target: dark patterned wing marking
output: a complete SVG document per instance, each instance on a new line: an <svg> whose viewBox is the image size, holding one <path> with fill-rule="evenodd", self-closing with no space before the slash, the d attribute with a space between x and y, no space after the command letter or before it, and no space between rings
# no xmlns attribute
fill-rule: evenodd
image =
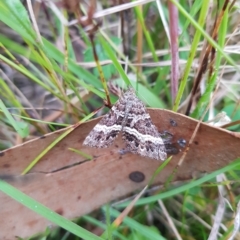
<svg viewBox="0 0 240 240"><path fill-rule="evenodd" d="M102 118L100 122L95 126L86 138L83 143L83 145L86 145L92 147L102 148L107 147L112 144L114 140L117 136L119 133L121 129L121 124L116 124L116 117L113 110L110 110L110 112ZM120 117L119 116L118 122L120 121Z"/></svg>
<svg viewBox="0 0 240 240"><path fill-rule="evenodd" d="M131 127L129 126L125 126L123 130L123 138L126 142L128 144L126 145L127 149L128 150L134 153L138 153L139 155L152 158L158 160L165 160L167 157L165 146L163 141L157 129L153 123L152 122L149 115L149 118L145 118L138 121L134 123L135 124Z"/></svg>
<svg viewBox="0 0 240 240"><path fill-rule="evenodd" d="M83 144L92 147L103 148L107 147L112 144L115 139L119 133L122 129L122 122L123 122L126 105L127 100L126 99L126 94L118 100L109 112L109 113L105 115L89 134L84 141Z"/></svg>

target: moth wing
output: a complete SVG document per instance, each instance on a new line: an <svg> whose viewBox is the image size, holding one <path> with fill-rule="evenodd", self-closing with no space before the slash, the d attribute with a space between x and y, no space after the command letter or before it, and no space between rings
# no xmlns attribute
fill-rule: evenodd
<svg viewBox="0 0 240 240"><path fill-rule="evenodd" d="M167 158L166 149L163 140L160 135L156 127L152 122L149 113L142 114L144 115L135 116L136 121L133 119L128 121L126 125L123 129L123 138L126 142L126 147L128 151L139 154L139 155L151 158L158 160L164 160Z"/></svg>
<svg viewBox="0 0 240 240"><path fill-rule="evenodd" d="M82 145L86 145L92 147L103 148L107 147L112 144L115 139L121 130L122 127L120 123L120 118L114 113L114 109L111 109L108 114L105 115L100 121L92 130L89 134L85 139Z"/></svg>

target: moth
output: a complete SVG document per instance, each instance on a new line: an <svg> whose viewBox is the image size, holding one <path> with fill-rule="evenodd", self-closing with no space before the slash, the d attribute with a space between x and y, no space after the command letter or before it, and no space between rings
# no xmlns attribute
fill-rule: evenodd
<svg viewBox="0 0 240 240"><path fill-rule="evenodd" d="M150 116L146 111L146 109L143 103L136 95L134 89L130 87L119 99L113 106L109 112L105 115L84 140L83 144L92 147L101 148L105 148L111 145L120 132L122 132L122 137L126 144L126 150L136 154L158 160L165 160L167 157L166 149L163 140L160 135L156 127L153 123Z"/></svg>

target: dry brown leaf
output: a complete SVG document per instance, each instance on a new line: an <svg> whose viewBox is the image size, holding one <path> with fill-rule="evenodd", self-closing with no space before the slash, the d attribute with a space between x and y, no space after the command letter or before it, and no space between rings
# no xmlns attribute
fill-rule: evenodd
<svg viewBox="0 0 240 240"><path fill-rule="evenodd" d="M124 196L146 185L161 162L145 158L129 153L121 155L119 150L125 146L119 137L110 148L102 149L95 149L82 146L83 139L100 119L96 119L78 127L48 153L41 160L31 171L28 175L29 177L24 176L18 177L19 181L13 181L12 185L51 209L69 219L88 213L110 201ZM240 138L237 134L201 123L193 144L190 147L183 164L178 170L174 180L189 180L197 172L204 173L213 171L223 167L240 156ZM0 239L12 239L17 235L21 237L27 237L43 230L52 223L33 212L4 194L0 193L1 206L0 211ZM0 174L19 175L31 161L56 139L64 130L49 134L43 138L37 139L0 153ZM174 144L179 150L178 140L183 139L189 141L198 122L181 114L165 110L155 109L147 109L154 123L158 128L160 132L166 130L172 134ZM156 184L163 184L177 165L182 153L174 155L171 161L155 180ZM76 148L95 157L92 161L88 161L68 148Z"/></svg>

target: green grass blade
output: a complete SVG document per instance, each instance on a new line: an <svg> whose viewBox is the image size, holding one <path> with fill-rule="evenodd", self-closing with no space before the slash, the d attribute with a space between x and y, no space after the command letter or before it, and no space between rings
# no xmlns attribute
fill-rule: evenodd
<svg viewBox="0 0 240 240"><path fill-rule="evenodd" d="M5 106L1 99L0 100L0 110L2 110L2 111L5 115L8 120L13 127L22 138L28 136L29 132L28 126L27 124L23 122L19 122L14 119L8 110Z"/></svg>
<svg viewBox="0 0 240 240"><path fill-rule="evenodd" d="M213 172L199 179L192 181L189 183L179 187L157 195L141 199L135 204L135 206L149 204L158 200L160 200L168 198L181 193L199 185L210 180L214 178L218 175L227 171L229 171L235 168L236 167L240 166L240 158L237 159L227 166L223 168ZM130 203L128 200L127 202L118 205L116 206L120 208L125 207Z"/></svg>
<svg viewBox="0 0 240 240"><path fill-rule="evenodd" d="M108 55L111 60L112 60L115 67L122 78L126 84L127 86L131 85L131 84L128 78L121 65L118 61L114 52L107 42L106 41L102 36L99 36L99 39L104 49Z"/></svg>
<svg viewBox="0 0 240 240"><path fill-rule="evenodd" d="M217 51L216 56L216 60L214 69L214 73L211 77L207 82L207 86L205 91L204 93L199 100L196 107L191 115L191 117L198 119L203 115L208 105L211 98L213 92L216 86L216 82L218 78L219 74L219 67L221 63L222 56ZM229 15L228 11L225 11L223 18L223 20L219 30L219 37L218 41L219 45L222 49L224 49L225 41L227 32Z"/></svg>
<svg viewBox="0 0 240 240"><path fill-rule="evenodd" d="M105 230L107 229L107 225L103 223L103 222L96 219L90 216L86 216L88 215L82 217L80 218L94 225L95 226L99 227ZM120 239L125 240L126 240L128 239L121 234L116 231L113 231L112 234Z"/></svg>
<svg viewBox="0 0 240 240"><path fill-rule="evenodd" d="M160 235L160 234L155 231L154 231L149 227L145 226L142 224L129 217L125 217L123 221L129 228L136 231L143 236L147 237L146 238L146 239L157 240L165 240L165 238ZM110 211L111 217L112 215L115 219L116 218L121 214L118 211L111 208ZM106 211L106 207L103 207L104 211Z"/></svg>
<svg viewBox="0 0 240 240"><path fill-rule="evenodd" d="M184 74L182 78L176 98L173 108L173 111L177 111L185 88L186 87L189 74L190 73L194 58L195 58L196 53L199 41L200 41L201 34L202 34L199 28L196 28L196 33L195 33L189 56L185 69ZM204 2L202 5L198 23L199 25L199 27L204 27L203 26L205 23L206 16L209 3L209 1L202 1Z"/></svg>
<svg viewBox="0 0 240 240"><path fill-rule="evenodd" d="M63 133L58 137L46 148L26 167L23 171L22 174L23 175L29 172L38 162L42 157L46 154L59 142L63 139L76 128L72 127L70 127ZM96 112L93 112L81 120L79 123L80 124L91 118L95 113Z"/></svg>
<svg viewBox="0 0 240 240"><path fill-rule="evenodd" d="M20 0L13 0L9 1L7 0L4 0L0 1L0 10L1 8L0 20L3 22L15 31L19 33L20 36L33 43L36 42L36 35L32 28L32 26L28 16L28 14L25 8L22 4Z"/></svg>
<svg viewBox="0 0 240 240"><path fill-rule="evenodd" d="M77 236L87 240L98 240L103 239L82 228L81 227L56 213L51 210L40 203L33 199L28 196L4 181L0 180L0 191L4 192L4 193L28 208L42 216L57 225L58 225L63 228L76 235Z"/></svg>
<svg viewBox="0 0 240 240"><path fill-rule="evenodd" d="M175 0L171 0L178 8L181 13L189 19L194 26L194 27L198 29L201 33L209 42L213 47L217 49L226 60L227 62L235 67L237 71L240 71L240 69L239 67L231 57L227 54L224 51L211 37L208 33L206 33L203 29L188 13L179 3L179 2ZM209 0L204 0L207 1Z"/></svg>

